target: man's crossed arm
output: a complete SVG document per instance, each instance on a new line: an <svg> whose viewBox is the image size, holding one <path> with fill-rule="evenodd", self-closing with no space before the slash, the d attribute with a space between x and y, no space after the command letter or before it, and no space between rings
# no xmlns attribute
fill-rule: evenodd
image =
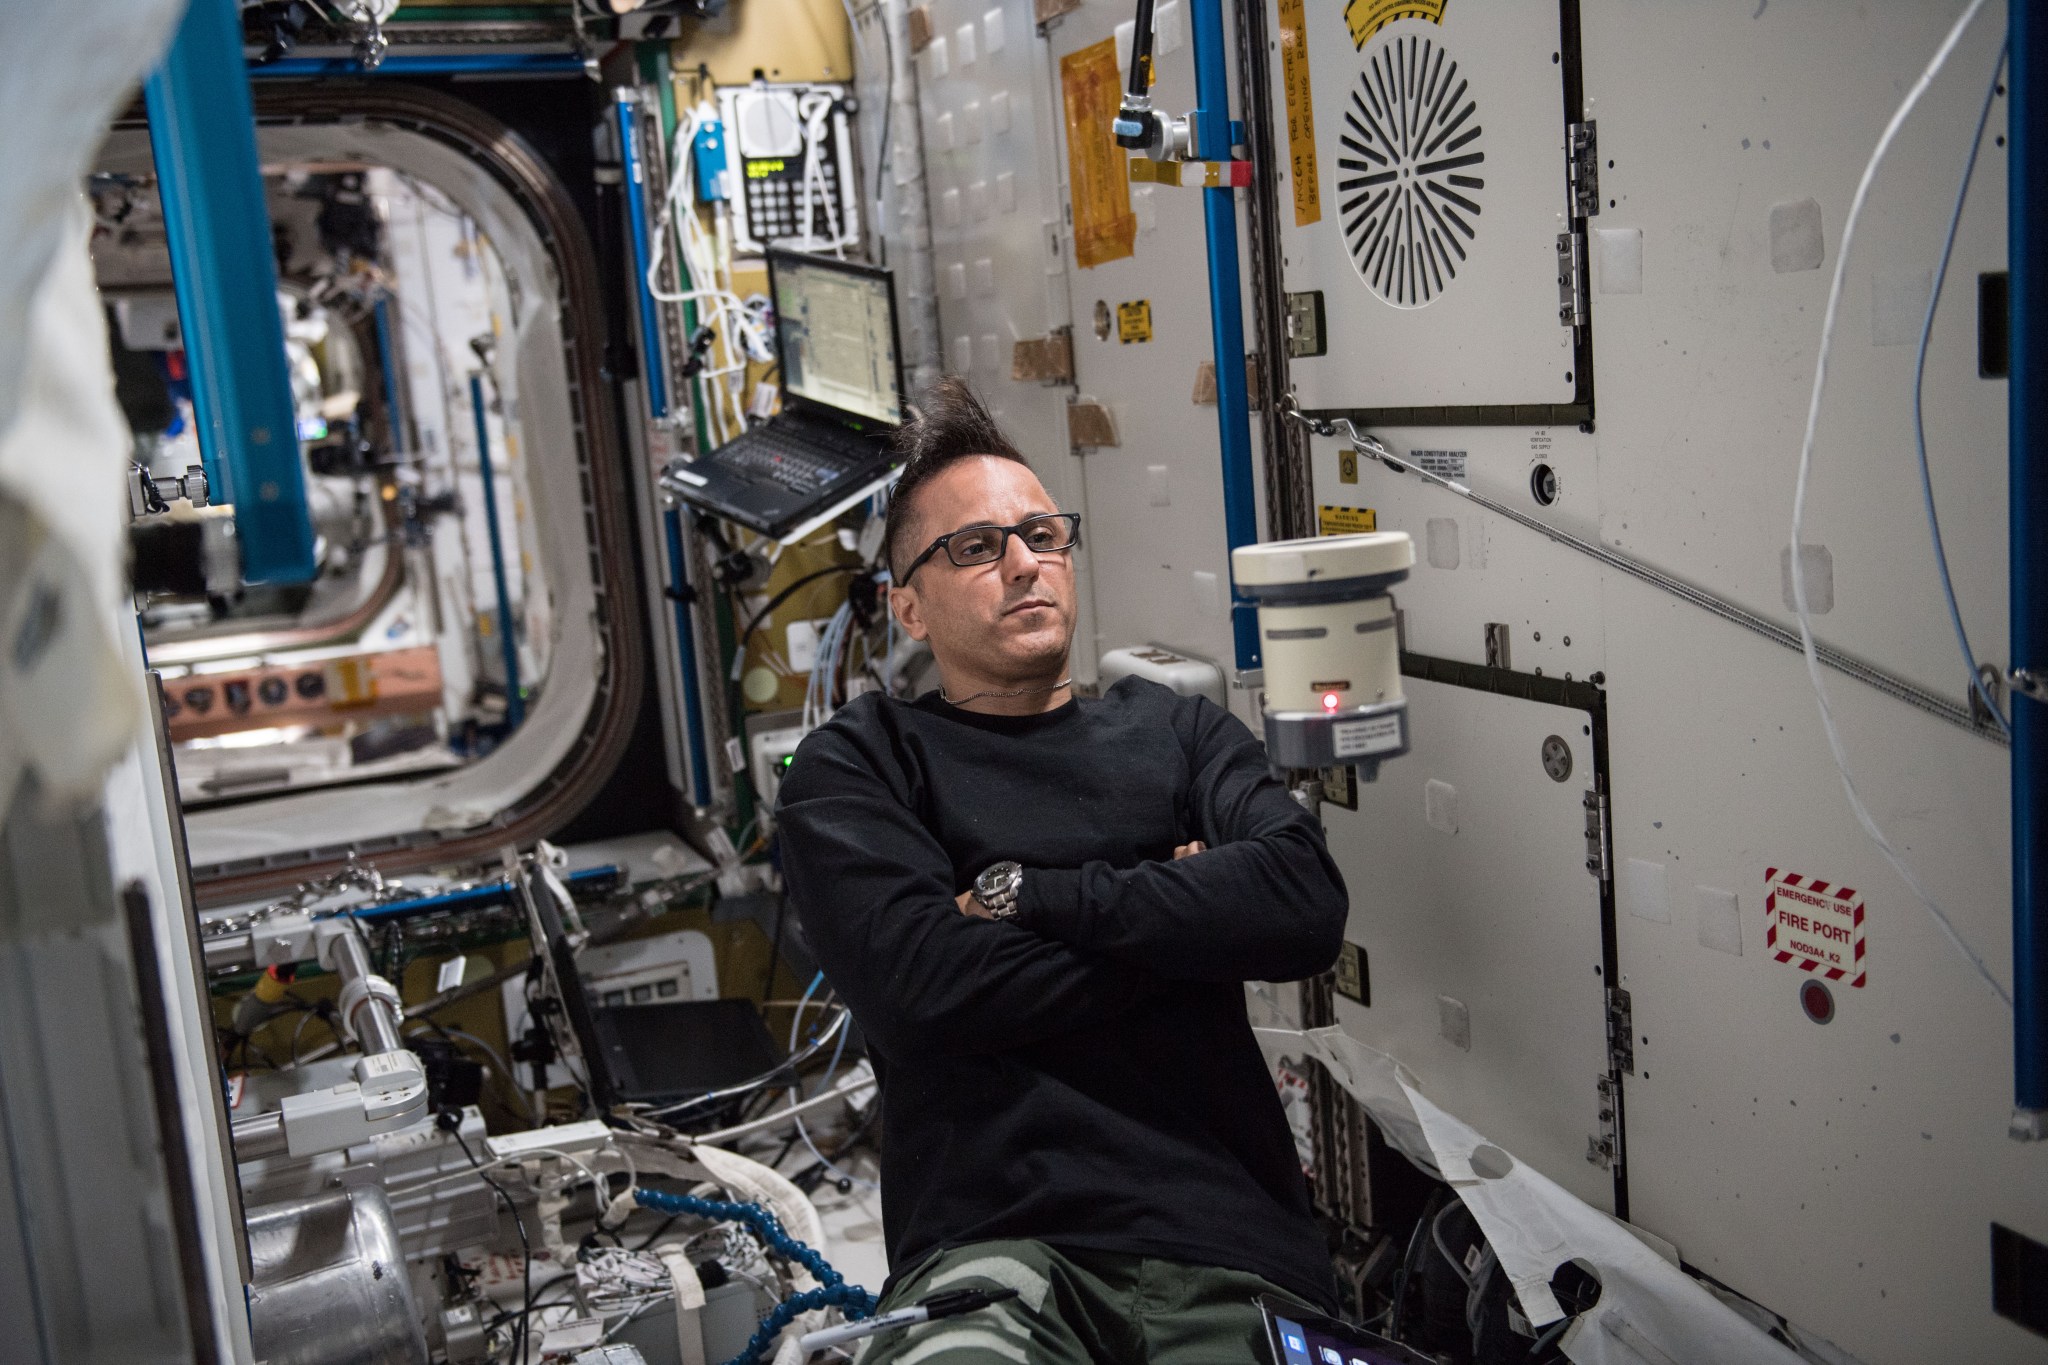
<svg viewBox="0 0 2048 1365"><path fill-rule="evenodd" d="M1327 969L1341 948L1349 902L1341 876L1326 849L1320 825L1269 773L1264 750L1241 722L1221 708L1205 702L1187 710L1186 746L1192 775L1187 804L1195 838L1176 849L1173 860L1119 869L1099 860L1075 869L1026 869L1014 921L1044 937L1119 961L1143 965L1163 977L1203 981L1296 980Z"/></svg>
<svg viewBox="0 0 2048 1365"><path fill-rule="evenodd" d="M785 874L809 940L829 978L885 1054L988 1052L1022 1046L1108 1020L1159 989L1156 976L1052 940L1007 921L990 921L960 914L949 855L878 772L872 759L836 730L820 729L805 744L804 759L785 782L778 808Z"/></svg>
<svg viewBox="0 0 2048 1365"><path fill-rule="evenodd" d="M784 869L808 935L828 976L884 1051L977 1052L1024 1045L1106 1020L1160 991L1163 980L1294 980L1328 968L1340 948L1348 907L1342 880L1323 845L1320 827L1268 774L1263 751L1243 725L1219 707L1190 708L1190 841L1176 848L1173 860L1121 869L1096 861L1077 869L1026 868L1017 915L1001 922L985 918L969 893L954 893L951 859L907 803L848 736L827 728L815 733L781 793Z"/></svg>

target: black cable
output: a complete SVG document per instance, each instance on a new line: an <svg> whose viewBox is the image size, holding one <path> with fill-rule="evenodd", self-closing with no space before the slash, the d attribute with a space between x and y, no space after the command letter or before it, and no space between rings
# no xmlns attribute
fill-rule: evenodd
<svg viewBox="0 0 2048 1365"><path fill-rule="evenodd" d="M1410 1290L1418 1260L1417 1253L1430 1221L1437 1209L1441 1207L1434 1196L1425 1206L1415 1225L1394 1284L1388 1336L1397 1341L1403 1340L1401 1333L1405 1302Z"/></svg>
<svg viewBox="0 0 2048 1365"><path fill-rule="evenodd" d="M636 1252L648 1250L664 1234L682 1214L671 1214L646 1238L631 1250Z"/></svg>
<svg viewBox="0 0 2048 1365"><path fill-rule="evenodd" d="M530 1245L523 1220L514 1202L499 1183L493 1180L468 1146L460 1131L460 1115L452 1112L441 1116L440 1124L456 1141L466 1157L484 1181L497 1195L514 1218L522 1249L522 1309L514 1335L514 1360L524 1361L534 1302L531 1280L531 1258Z"/></svg>
<svg viewBox="0 0 2048 1365"><path fill-rule="evenodd" d="M876 15L883 38L885 58L885 74L884 104L880 129L874 201L877 221L874 226L874 239L879 249L880 265L887 268L887 239L880 221L886 175L890 167L893 151L890 141L893 110L894 76L893 38L888 13L878 5Z"/></svg>
<svg viewBox="0 0 2048 1365"><path fill-rule="evenodd" d="M559 1306L574 1299L578 1281L572 1272L550 1281L534 1294L530 1308L504 1310L493 1316L487 1325L487 1331L516 1319L527 1319L549 1307ZM560 1299L550 1298L556 1290L567 1287L571 1292L567 1297Z"/></svg>
<svg viewBox="0 0 2048 1365"><path fill-rule="evenodd" d="M1154 39L1154 0L1138 0L1133 32L1131 67L1128 74L1128 95L1135 97L1149 96Z"/></svg>
<svg viewBox="0 0 2048 1365"><path fill-rule="evenodd" d="M773 998L775 975L781 955L788 899L786 888L778 898L771 943L771 954L762 994L764 1003Z"/></svg>
<svg viewBox="0 0 2048 1365"><path fill-rule="evenodd" d="M818 1054L834 1035L833 1029L829 1027L794 1054L773 1068L745 1081L697 1098L651 1108L640 1113L641 1118L665 1121L668 1117L771 1085L787 1088L785 1077L796 1077L802 1064Z"/></svg>
<svg viewBox="0 0 2048 1365"><path fill-rule="evenodd" d="M755 613L737 639L736 650L743 652L752 636L769 615L786 602L796 591L810 583L833 573L862 573L865 569L855 565L834 564L804 575L786 585L769 600L767 604Z"/></svg>
<svg viewBox="0 0 2048 1365"><path fill-rule="evenodd" d="M793 1129L791 1134L773 1160L767 1163L770 1168L779 1172L782 1163L794 1148L800 1138Z"/></svg>

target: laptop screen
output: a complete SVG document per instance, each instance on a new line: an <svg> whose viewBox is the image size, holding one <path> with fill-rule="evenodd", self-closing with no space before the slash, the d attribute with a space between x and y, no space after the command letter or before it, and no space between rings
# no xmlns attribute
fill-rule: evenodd
<svg viewBox="0 0 2048 1365"><path fill-rule="evenodd" d="M1428 1358L1393 1341L1343 1323L1300 1310L1273 1295L1262 1295L1259 1301L1268 1327L1269 1339L1277 1365L1428 1365Z"/></svg>
<svg viewBox="0 0 2048 1365"><path fill-rule="evenodd" d="M901 423L903 412L893 293L889 273L852 263L781 252L771 255L784 394L840 411L848 416L894 426Z"/></svg>

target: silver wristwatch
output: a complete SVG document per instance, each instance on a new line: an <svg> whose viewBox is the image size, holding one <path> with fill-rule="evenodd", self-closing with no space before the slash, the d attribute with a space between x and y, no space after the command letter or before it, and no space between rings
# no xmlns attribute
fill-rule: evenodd
<svg viewBox="0 0 2048 1365"><path fill-rule="evenodd" d="M1002 861L992 865L979 874L973 884L973 897L988 911L991 918L1004 919L1016 914L1023 873L1021 864L1014 861Z"/></svg>

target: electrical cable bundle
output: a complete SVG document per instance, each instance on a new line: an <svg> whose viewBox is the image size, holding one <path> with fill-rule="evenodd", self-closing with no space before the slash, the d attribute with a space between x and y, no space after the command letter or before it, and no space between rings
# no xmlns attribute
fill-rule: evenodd
<svg viewBox="0 0 2048 1365"><path fill-rule="evenodd" d="M763 1319L745 1347L728 1365L757 1365L783 1330L802 1313L825 1307L837 1307L850 1321L872 1316L878 1304L875 1296L859 1286L848 1284L820 1253L788 1234L773 1213L757 1204L729 1202L639 1189L634 1192L638 1205L669 1215L688 1214L709 1219L736 1222L746 1226L776 1254L806 1270L818 1281L818 1287L783 1300Z"/></svg>
<svg viewBox="0 0 2048 1365"><path fill-rule="evenodd" d="M718 395L706 406L709 444L719 446L747 429L741 391L748 362L770 363L777 357L770 334L772 305L762 296L743 299L731 289L731 236L728 205L723 201L711 202L716 238L707 233L694 201L693 153L699 132L718 118L710 106L699 104L678 121L670 151L669 182L655 227L645 282L654 299L672 303L695 303L704 309L703 325L713 328L719 350L718 359L695 376ZM696 285L675 292L661 287L660 271L671 242L688 280Z"/></svg>

